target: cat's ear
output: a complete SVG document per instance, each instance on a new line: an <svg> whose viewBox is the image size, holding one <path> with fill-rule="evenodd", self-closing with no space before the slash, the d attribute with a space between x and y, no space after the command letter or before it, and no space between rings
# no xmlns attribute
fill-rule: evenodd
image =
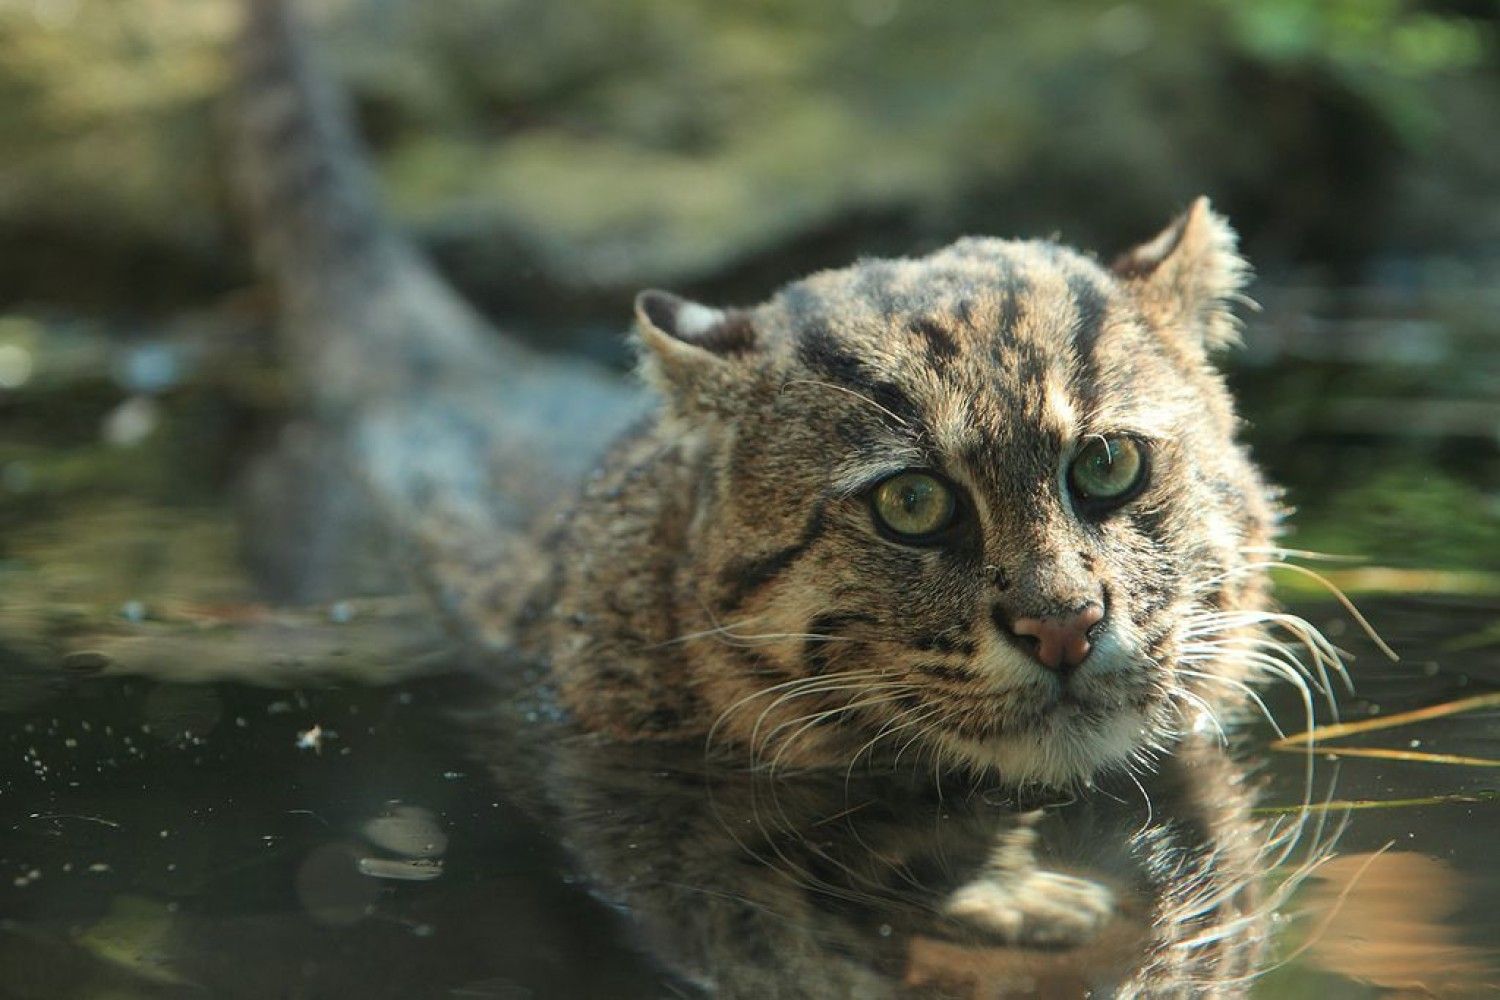
<svg viewBox="0 0 1500 1000"><path fill-rule="evenodd" d="M663 389L674 394L706 387L732 377L729 363L753 351L756 346L756 332L746 311L711 308L664 291L648 290L639 294L635 301L636 326L643 368L648 377Z"/></svg>
<svg viewBox="0 0 1500 1000"><path fill-rule="evenodd" d="M1133 296L1148 319L1161 329L1186 332L1210 351L1237 342L1239 326L1231 308L1249 278L1249 267L1237 252L1237 236L1225 219L1212 211L1207 197L1198 197L1189 209L1156 237L1119 257L1111 266L1116 276Z"/></svg>

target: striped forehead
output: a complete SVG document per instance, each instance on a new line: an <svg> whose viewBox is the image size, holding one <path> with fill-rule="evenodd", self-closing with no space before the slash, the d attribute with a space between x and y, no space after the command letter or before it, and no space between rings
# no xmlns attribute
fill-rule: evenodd
<svg viewBox="0 0 1500 1000"><path fill-rule="evenodd" d="M924 261L875 261L789 287L779 299L796 331L798 359L811 376L859 394L872 404L887 432L868 442L840 479L857 480L860 466L911 464L921 457L944 466L958 465L979 482L991 478L1002 464L1009 480L1024 466L1042 468L1082 434L1130 427L1131 402L1112 398L1099 387L1104 380L1118 381L1119 353L1104 359L1098 349L1105 330L1131 324L1108 277L1093 261L1052 245L966 240Z"/></svg>

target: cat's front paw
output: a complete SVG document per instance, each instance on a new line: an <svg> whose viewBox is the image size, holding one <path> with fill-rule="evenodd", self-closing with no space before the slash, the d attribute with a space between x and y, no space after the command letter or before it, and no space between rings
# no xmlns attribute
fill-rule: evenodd
<svg viewBox="0 0 1500 1000"><path fill-rule="evenodd" d="M1016 945L1067 947L1082 944L1092 939L1114 914L1115 897L1109 888L1086 879L1045 870L1019 871L992 870L955 891L944 906L947 916Z"/></svg>

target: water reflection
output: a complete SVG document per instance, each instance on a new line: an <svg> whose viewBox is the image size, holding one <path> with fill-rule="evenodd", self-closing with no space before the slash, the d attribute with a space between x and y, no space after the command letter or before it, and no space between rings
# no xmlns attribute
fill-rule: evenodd
<svg viewBox="0 0 1500 1000"><path fill-rule="evenodd" d="M706 766L701 748L623 747L570 731L550 709L535 676L511 663L498 670L523 696L447 671L383 685L307 684L281 689L227 682L179 684L101 674L27 671L13 658L5 675L14 694L0 716L0 996L310 996L859 996L863 997L1298 996L1326 979L1352 995L1488 996L1496 991L1491 931L1493 804L1472 798L1402 811L1362 812L1374 765L1304 758L1235 758L1211 742L1186 746L1152 778L1106 784L1071 802L1021 797L905 761L870 763L850 773L763 775Z"/></svg>
<svg viewBox="0 0 1500 1000"><path fill-rule="evenodd" d="M1258 820L1251 771L1210 744L1192 744L1142 786L1121 780L1073 801L1026 800L1013 792L906 766L873 765L851 774L805 774L771 780L760 774L704 768L701 751L622 749L593 737L565 735L529 743L508 726L485 745L496 779L542 814L600 895L626 911L650 951L687 982L718 996L1244 996L1266 957L1277 905L1332 847L1337 827L1308 826L1306 813Z"/></svg>

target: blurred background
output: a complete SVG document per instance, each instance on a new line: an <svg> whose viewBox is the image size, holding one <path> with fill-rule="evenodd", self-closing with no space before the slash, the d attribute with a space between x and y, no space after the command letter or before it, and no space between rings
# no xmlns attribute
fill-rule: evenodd
<svg viewBox="0 0 1500 1000"><path fill-rule="evenodd" d="M467 296L511 334L625 367L622 336L634 290L657 285L720 303L759 301L785 280L859 256L924 252L965 233L1056 237L1108 257L1154 232L1201 191L1235 222L1258 273L1244 350L1226 357L1257 452L1300 511L1289 545L1362 555L1401 574L1345 574L1356 588L1495 591L1500 542L1500 5L1485 0L1191 0L1063 3L737 0L306 0L299 5L354 102L394 214ZM223 139L224 48L239 19L236 0L0 0L0 490L0 534L87 497L141 495L184 509L232 493L246 455L274 435L286 397L264 333L271 305L257 287L235 212Z"/></svg>
<svg viewBox="0 0 1500 1000"><path fill-rule="evenodd" d="M1371 735L1366 757L1326 767L1361 811L1341 851L1426 851L1411 912L1354 895L1323 948L1263 979L1263 997L1491 996L1500 880L1494 859L1500 653L1500 5L1492 0L1186 0L1043 2L875 0L297 0L329 66L349 90L393 216L497 327L553 351L627 369L624 337L635 291L655 285L723 305L763 300L782 282L865 255L923 253L964 234L1058 238L1108 257L1152 235L1201 192L1235 223L1257 271L1242 349L1223 356L1256 454L1296 508L1287 545L1363 558L1325 566L1405 658L1388 664L1315 585L1287 573L1282 597L1359 660L1341 711L1355 720L1490 693L1486 711ZM0 996L203 996L317 995L430 995L444 983L466 996L647 995L639 940L562 872L564 861L481 772L452 714L494 699L451 665L424 601L376 595L398 587L385 552L341 590L310 590L247 540L317 516L262 503L261 456L275 449L318 469L320 441L308 433L271 341L274 303L255 278L228 178L223 95L241 0L0 0L0 916ZM393 894L351 868L346 840L400 798L453 826L449 872L429 890ZM1262 773L1272 814L1302 800L1302 757L1282 753ZM1286 684L1267 696L1290 732L1305 717ZM336 874L351 910L328 916L319 896ZM340 548L342 541L288 532L282 548Z"/></svg>

